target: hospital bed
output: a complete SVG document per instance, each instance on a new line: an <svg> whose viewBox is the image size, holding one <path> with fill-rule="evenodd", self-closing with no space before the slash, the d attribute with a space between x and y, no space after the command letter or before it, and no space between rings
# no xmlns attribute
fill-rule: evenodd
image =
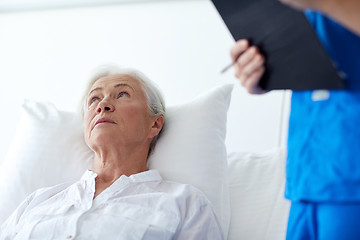
<svg viewBox="0 0 360 240"><path fill-rule="evenodd" d="M0 12L0 29L3 34L0 61L4 67L0 73L2 81L1 96L5 99L0 127L2 134L0 145L0 224L26 196L39 187L50 186L60 182L75 180L91 165L91 153L82 140L81 121L77 112L79 99L85 87L90 70L101 64L109 62L138 68L158 84L164 93L168 108L168 126L149 161L149 168L157 168L166 179L193 184L206 194L212 203L228 239L284 239L290 202L283 198L284 192L287 126L290 92L278 91L259 96L250 96L240 87L231 70L222 75L218 73L230 61L229 50L234 41L209 0L163 1L147 1L119 3L107 5L70 8L42 9L27 11Z"/></svg>

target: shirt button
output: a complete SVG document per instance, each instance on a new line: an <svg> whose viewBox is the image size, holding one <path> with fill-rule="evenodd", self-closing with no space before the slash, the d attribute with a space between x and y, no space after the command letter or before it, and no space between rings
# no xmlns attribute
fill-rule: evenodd
<svg viewBox="0 0 360 240"><path fill-rule="evenodd" d="M67 239L72 239L72 235L70 235L65 238Z"/></svg>

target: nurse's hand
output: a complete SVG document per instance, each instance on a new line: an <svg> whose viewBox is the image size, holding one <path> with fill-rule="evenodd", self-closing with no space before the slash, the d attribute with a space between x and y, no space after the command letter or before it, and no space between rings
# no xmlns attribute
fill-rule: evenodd
<svg viewBox="0 0 360 240"><path fill-rule="evenodd" d="M258 48L255 46L249 46L249 41L242 39L237 41L231 49L230 53L232 60L234 63L235 76L240 80L240 84L251 94L261 94L267 92L259 87L259 82L261 78L265 71L264 63L265 61L264 56L260 53Z"/></svg>

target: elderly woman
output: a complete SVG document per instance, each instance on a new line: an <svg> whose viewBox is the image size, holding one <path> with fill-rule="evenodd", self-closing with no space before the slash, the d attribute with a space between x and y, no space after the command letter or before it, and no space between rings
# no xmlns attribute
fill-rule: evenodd
<svg viewBox="0 0 360 240"><path fill-rule="evenodd" d="M86 143L94 152L93 169L85 172L79 181L38 190L29 196L18 208L3 225L0 232L0 239L108 239L121 239L125 240L138 239L223 239L223 234L210 203L202 193L193 187L188 185L164 181L156 170L147 170L147 159L164 124L165 108L161 94L151 81L137 71L118 69L97 74L90 83L86 96L83 110L84 122L84 134Z"/></svg>

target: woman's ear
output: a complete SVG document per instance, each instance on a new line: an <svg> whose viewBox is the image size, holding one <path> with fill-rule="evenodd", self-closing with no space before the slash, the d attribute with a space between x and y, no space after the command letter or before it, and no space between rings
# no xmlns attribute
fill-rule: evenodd
<svg viewBox="0 0 360 240"><path fill-rule="evenodd" d="M151 135L150 137L152 138L158 135L160 132L163 126L164 122L164 120L165 120L163 115L159 115L161 116L155 116L154 119L153 124L151 128L151 132L150 135Z"/></svg>

